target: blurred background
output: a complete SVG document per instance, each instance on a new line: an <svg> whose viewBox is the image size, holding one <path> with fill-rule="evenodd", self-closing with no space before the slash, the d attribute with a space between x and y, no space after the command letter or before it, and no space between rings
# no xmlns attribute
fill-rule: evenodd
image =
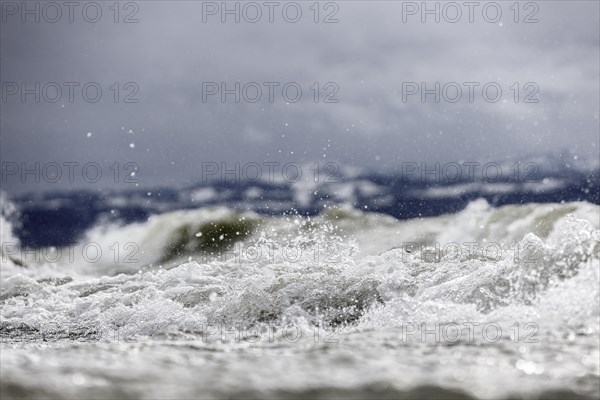
<svg viewBox="0 0 600 400"><path fill-rule="evenodd" d="M202 163L295 162L299 164L322 161L381 171L396 168L404 162L514 161L540 155L565 158L567 163L585 160L598 161L599 3L594 1L567 1L479 3L470 7L462 3L367 1L314 2L215 2L165 1L76 3L71 9L59 2L58 7L39 2L3 2L1 31L2 133L3 190L11 194L57 190L127 188L122 177L113 180L109 167L118 161L121 172L129 174L126 163L135 163L137 186L143 188L180 187L201 181ZM59 163L65 176L69 168L62 163L99 163L106 178L92 183L82 179L21 179L21 169L34 168L34 163ZM431 93L422 102L421 83L431 90L439 83L439 103ZM221 98L221 84L231 91L239 82L239 103L233 93ZM463 88L462 97L455 101L455 85L442 90L451 81ZM407 82L417 83L419 92L409 95ZM476 84L471 100L465 82ZM488 98L481 93L484 85L492 83ZM286 98L281 88L294 82ZM257 85L264 89L256 102L255 90ZM273 98L264 82L273 82ZM497 102L495 92L496 86L503 90Z"/></svg>

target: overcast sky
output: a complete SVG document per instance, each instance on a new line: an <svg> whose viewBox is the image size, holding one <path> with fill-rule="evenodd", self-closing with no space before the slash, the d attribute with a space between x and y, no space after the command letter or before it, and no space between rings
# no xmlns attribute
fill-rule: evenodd
<svg viewBox="0 0 600 400"><path fill-rule="evenodd" d="M521 6L517 17L512 1L499 1L503 16L496 22L495 8L476 7L469 22L469 9L461 4L462 16L456 24L443 19L453 19L457 10L448 8L438 24L430 14L424 24L407 2L342 1L320 5L319 22L315 24L314 1L299 2L303 17L295 24L282 18L283 1L274 7L273 22L269 22L269 9L260 2L263 14L257 23L235 22L230 14L224 24L219 13L209 16L210 6L201 2L155 1L135 2L136 7L121 2L117 24L111 2L101 2L102 16L96 24L82 18L83 1L74 11L74 22L69 22L68 7L62 6L63 17L54 24L43 19L53 19L57 11L47 8L38 23L30 16L3 3L1 31L1 163L32 163L96 162L110 175L112 163L136 163L141 186L174 185L198 181L202 162L334 161L351 165L386 168L405 161L453 161L510 159L533 153L558 153L567 149L583 158L599 156L599 3L595 1L540 1ZM219 93L203 99L203 82L226 82L231 89L236 82L264 85L261 101L234 103L232 94L222 104ZM462 99L454 103L428 95L424 104L419 93L407 97L407 82L426 83L428 88L454 81L463 87ZM2 184L4 190L13 191L87 187L81 179L56 185L10 176ZM280 88L288 82L296 82L303 91L299 102L287 103ZM83 84L94 82L102 88L102 98L95 104L82 97ZM37 104L33 95L11 94L25 82L30 89L38 81L46 90ZM502 97L495 104L481 94L483 85L494 84L487 94L494 98L494 87L502 87ZM278 82L271 104L265 82ZM62 97L52 103L55 93L51 81L63 87ZM72 102L65 82L78 82ZM477 82L472 103L465 82ZM323 103L327 95L335 92L336 103ZM320 85L318 103L314 102L314 82ZM445 97L455 98L455 87L450 85ZM287 19L295 18L295 8L287 7ZM103 179L97 186L114 186L111 179ZM122 23L131 13L138 23ZM93 20L95 9L87 8L87 18ZM253 18L256 10L247 8L246 17ZM120 86L117 104L114 100L116 83ZM328 15L338 23L322 23ZM127 94L138 103L124 103ZM254 97L256 92L250 87L246 97ZM523 23L526 18L540 22Z"/></svg>

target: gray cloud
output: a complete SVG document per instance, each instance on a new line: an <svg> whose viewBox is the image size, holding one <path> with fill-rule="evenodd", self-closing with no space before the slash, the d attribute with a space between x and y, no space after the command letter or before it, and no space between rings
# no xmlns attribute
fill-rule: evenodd
<svg viewBox="0 0 600 400"><path fill-rule="evenodd" d="M403 24L401 2L339 2L338 24L314 24L309 13L296 25L277 19L276 23L220 23L214 18L203 24L201 2L138 2L138 24L113 23L110 13L98 23L74 22L23 24L13 17L1 25L1 81L52 82L99 82L104 89L102 101L92 104L83 101L34 104L10 100L1 104L2 162L94 161L104 165L134 161L138 166L141 185L182 184L196 180L201 161L289 161L332 160L358 166L390 166L402 161L486 160L516 157L526 153L556 152L568 149L583 157L597 157L599 151L598 114L599 65L598 2L539 2L538 24L513 23L508 3L501 2L505 14L499 25L477 17L475 23L421 23L416 16ZM202 81L251 82L298 82L304 90L302 101L287 105L279 94L273 103L202 102ZM503 101L488 104L478 95L473 103L421 103L416 95L407 102L402 102L402 82L498 82L503 89ZM115 82L135 82L139 85L138 104L112 103L109 86ZM540 87L538 104L514 103L509 87L514 83L535 82ZM313 83L335 82L339 87L338 104L314 103L309 88ZM11 179L2 185L9 191L32 190L58 187L21 183ZM78 186L66 183L60 187L69 188ZM305 12L311 3L302 3ZM528 93L521 87L521 97Z"/></svg>

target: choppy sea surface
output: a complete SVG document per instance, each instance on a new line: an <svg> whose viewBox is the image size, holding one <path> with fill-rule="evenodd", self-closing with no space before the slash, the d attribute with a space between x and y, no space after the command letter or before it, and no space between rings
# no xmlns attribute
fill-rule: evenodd
<svg viewBox="0 0 600 400"><path fill-rule="evenodd" d="M181 189L60 192L1 197L0 332L0 395L4 398L161 398L234 398L479 399L598 398L600 394L600 214L597 172L542 159L535 164L546 172L535 179L468 180L443 182L347 170L320 183L307 178L300 181L206 182Z"/></svg>
<svg viewBox="0 0 600 400"><path fill-rule="evenodd" d="M584 201L494 206L484 199L471 200L461 212L407 220L339 205L311 216L292 214L275 217L221 206L161 212L143 221L130 223L101 219L75 245L25 249L13 233L15 208L3 197L1 287L0 294L1 398L228 398L285 398L416 399L597 398L600 394L600 254L600 206Z"/></svg>

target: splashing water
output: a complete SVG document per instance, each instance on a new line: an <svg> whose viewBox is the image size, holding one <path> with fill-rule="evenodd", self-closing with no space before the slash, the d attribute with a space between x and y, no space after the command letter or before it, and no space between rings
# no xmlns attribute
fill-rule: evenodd
<svg viewBox="0 0 600 400"><path fill-rule="evenodd" d="M326 398L430 398L493 398L554 396L561 398L593 398L599 395L599 322L600 212L597 206L586 203L516 205L493 209L484 201L476 201L457 214L419 220L399 221L389 217L350 209L330 210L317 217L260 217L251 213L242 214L223 208L180 211L153 216L148 222L123 226L101 224L88 232L84 242L51 261L38 254L3 251L1 277L2 397L149 398ZM81 251L91 242L106 250L116 243L122 252L106 251L93 262ZM135 244L129 254L122 254L126 243ZM2 240L12 239L3 225Z"/></svg>

